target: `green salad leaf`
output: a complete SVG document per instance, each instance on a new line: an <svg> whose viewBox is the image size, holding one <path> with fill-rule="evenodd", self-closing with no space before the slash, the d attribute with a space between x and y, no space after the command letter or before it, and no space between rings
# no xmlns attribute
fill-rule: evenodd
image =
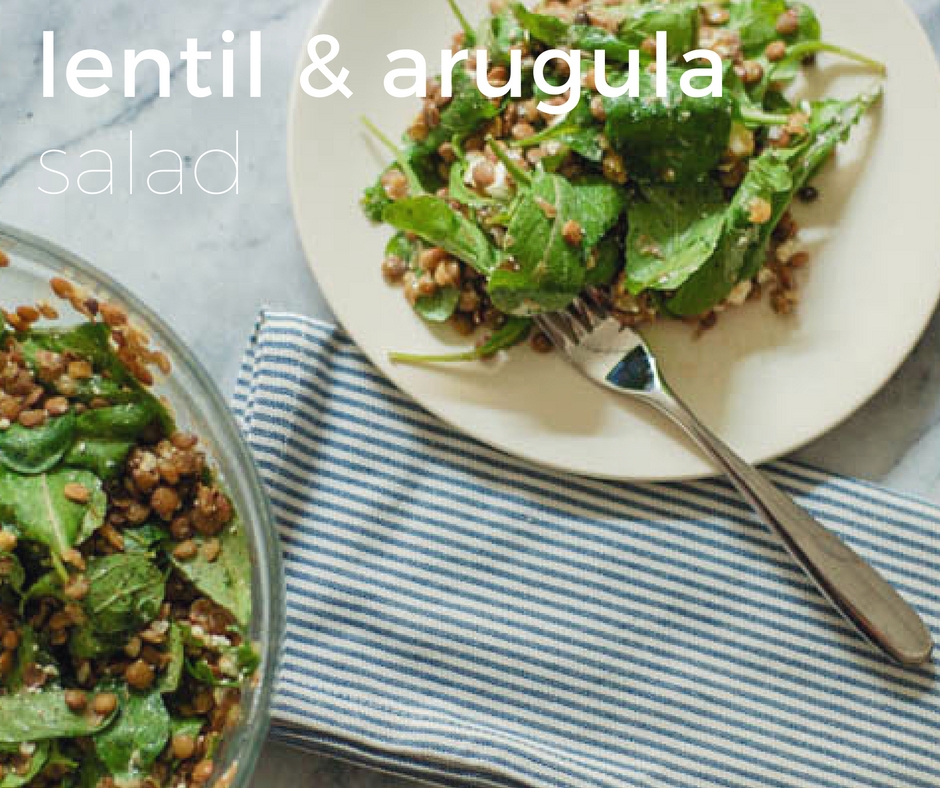
<svg viewBox="0 0 940 788"><path fill-rule="evenodd" d="M680 2L648 2L641 5L625 5L621 10L622 20L617 34L589 24L570 24L555 16L530 11L521 3L515 3L510 7L520 25L535 39L553 48L577 49L585 54L603 50L611 62L628 63L632 50L639 50L642 43L660 31L668 33L670 60L675 60L693 47L698 27L698 3L687 0Z"/></svg>
<svg viewBox="0 0 940 788"><path fill-rule="evenodd" d="M200 548L192 560L181 560L171 556L172 562L179 573L193 584L197 589L230 612L241 626L247 627L250 621L252 604L250 583L251 571L248 543L243 524L236 518L226 526L218 537L221 543L221 551L214 561L207 560L201 548L205 540L197 536L196 541Z"/></svg>
<svg viewBox="0 0 940 788"><path fill-rule="evenodd" d="M494 305L505 314L527 316L541 312L562 309L574 299L583 287L586 268L582 248L571 244L564 238L564 228L569 220L577 220L576 193L571 183L562 176L536 171L530 189L521 196L516 205L507 232L506 250L512 257L514 263L495 270L489 278L488 290Z"/></svg>
<svg viewBox="0 0 940 788"><path fill-rule="evenodd" d="M96 557L88 562L86 576L89 583L89 590L83 602L90 626L98 633L106 635L135 631L150 623L157 616L165 595L165 577L148 555L140 553L118 553L110 556Z"/></svg>
<svg viewBox="0 0 940 788"><path fill-rule="evenodd" d="M98 440L102 439L132 441L140 437L146 429L160 419L160 409L156 407L156 400L146 399L139 402L127 403L101 408L87 410L75 419L75 426L78 436Z"/></svg>
<svg viewBox="0 0 940 788"><path fill-rule="evenodd" d="M715 254L676 293L667 303L667 308L675 315L698 315L711 310L724 299L738 283L751 278L760 270L773 232L796 193L813 177L868 110L880 98L880 90L846 102L833 100L814 103L811 107L809 126L804 140L797 146L784 149L769 149L753 162L746 178L736 193L726 214L721 238ZM756 225L750 217L755 200L764 200L771 204L772 214L770 221Z"/></svg>
<svg viewBox="0 0 940 788"><path fill-rule="evenodd" d="M170 657L170 661L164 671L157 685L158 690L163 694L175 693L179 688L185 665L185 653L183 633L180 625L175 623L169 628L166 649Z"/></svg>
<svg viewBox="0 0 940 788"><path fill-rule="evenodd" d="M455 210L444 200L436 196L422 195L391 203L385 210L382 220L401 231L414 233L426 241L445 250L484 274L491 274L501 262L501 255L484 232L478 225Z"/></svg>
<svg viewBox="0 0 940 788"><path fill-rule="evenodd" d="M617 224L627 207L627 195L622 188L600 176L586 176L571 182L574 191L573 214L584 234L583 247L589 251Z"/></svg>
<svg viewBox="0 0 940 788"><path fill-rule="evenodd" d="M728 145L735 106L730 96L693 98L686 96L678 85L683 71L671 67L668 74L669 98L656 98L655 75L644 71L641 76L640 96L634 99L628 95L604 99L607 117L605 127L607 136L613 147L627 157L631 169L641 176L656 180L681 181L699 178L717 166Z"/></svg>
<svg viewBox="0 0 940 788"><path fill-rule="evenodd" d="M627 242L627 284L630 291L636 294L648 289L673 290L681 286L712 257L721 236L727 205L720 187L711 178L700 181L676 185L659 184L646 186L642 191L642 197L631 205L629 213L629 234Z"/></svg>
<svg viewBox="0 0 940 788"><path fill-rule="evenodd" d="M587 269L585 280L585 287L598 287L612 284L624 268L624 251L619 237L615 234L610 234L599 243L588 255Z"/></svg>
<svg viewBox="0 0 940 788"><path fill-rule="evenodd" d="M135 528L126 528L121 531L124 541L124 549L126 553L141 553L151 556L156 555L160 547L171 538L169 530L162 524L150 522Z"/></svg>
<svg viewBox="0 0 940 788"><path fill-rule="evenodd" d="M647 38L655 37L657 32L666 32L668 36L668 57L671 62L678 62L685 53L695 48L699 26L699 3L695 0L668 0L664 2L646 2L638 4L629 4L625 6L626 15L619 28L618 37L632 49L639 49Z"/></svg>
<svg viewBox="0 0 940 788"><path fill-rule="evenodd" d="M89 736L107 727L114 715L104 717L89 710L79 713L72 712L66 704L64 690L55 689L38 692L21 691L14 694L0 696L0 743L17 744L24 742L36 742L59 738Z"/></svg>
<svg viewBox="0 0 940 788"><path fill-rule="evenodd" d="M15 554L0 552L0 593L4 589L11 589L16 595L21 595L26 581L26 574L21 562Z"/></svg>
<svg viewBox="0 0 940 788"><path fill-rule="evenodd" d="M81 470L59 470L34 476L23 476L0 470L0 518L11 520L25 538L45 545L58 560L66 551L85 541L103 522L107 501L99 479L92 474ZM81 485L89 494L89 503L77 503L66 497L65 488L71 484Z"/></svg>
<svg viewBox="0 0 940 788"><path fill-rule="evenodd" d="M0 778L0 788L18 788L29 784L43 770L49 759L51 746L47 740L32 744L34 748L25 765L25 769L15 770L5 770ZM12 752L13 745L7 745L10 749L6 751ZM4 752L4 747L0 745L0 752ZM17 745L16 752L21 755L19 749Z"/></svg>
<svg viewBox="0 0 940 788"><path fill-rule="evenodd" d="M82 436L68 450L63 459L63 464L67 467L87 470L94 474L104 481L108 481L119 475L124 466L127 457L134 444L129 441L110 439L98 439Z"/></svg>
<svg viewBox="0 0 940 788"><path fill-rule="evenodd" d="M71 328L34 328L18 337L26 362L37 376L41 375L42 366L39 362L38 352L45 351L70 355L88 362L92 365L94 373L90 379L73 381L76 388L76 399L86 403L100 397L116 404L125 403L136 403L152 410L151 421L157 421L166 434L171 434L175 429L174 420L164 405L131 374L117 356L111 344L111 330L106 324L99 322L87 322Z"/></svg>
<svg viewBox="0 0 940 788"><path fill-rule="evenodd" d="M0 433L0 464L10 470L20 474L39 474L50 470L57 465L72 444L75 432L75 417L70 413L49 420L42 426L28 428L16 423Z"/></svg>
<svg viewBox="0 0 940 788"><path fill-rule="evenodd" d="M159 690L143 693L130 692L123 687L116 687L115 691L121 699L121 710L114 724L93 737L96 756L120 785L123 782L144 778L165 748L170 738L171 720Z"/></svg>

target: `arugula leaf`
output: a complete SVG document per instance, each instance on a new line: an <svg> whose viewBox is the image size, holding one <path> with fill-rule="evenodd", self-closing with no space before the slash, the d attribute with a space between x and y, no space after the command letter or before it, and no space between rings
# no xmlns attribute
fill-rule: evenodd
<svg viewBox="0 0 940 788"><path fill-rule="evenodd" d="M475 132L488 121L493 119L501 113L501 106L495 104L478 90L475 77L459 65L453 69L452 80L453 96L441 113L440 124L432 130L425 141L416 147L418 151L426 153L435 153L443 143L450 142L455 138L461 139Z"/></svg>
<svg viewBox="0 0 940 788"><path fill-rule="evenodd" d="M491 274L500 263L500 254L483 231L475 223L456 211L444 200L435 196L422 195L394 202L387 207L383 215L383 221L399 230L414 233L429 243L443 248L449 253L473 267L483 274Z"/></svg>
<svg viewBox="0 0 940 788"><path fill-rule="evenodd" d="M69 328L33 328L28 333L17 336L27 364L37 377L41 369L38 360L38 351L43 350L61 354L68 353L87 361L97 370L111 370L116 358L110 346L111 331L107 324L88 322ZM121 366L115 368L115 381L124 377L131 378L130 374Z"/></svg>
<svg viewBox="0 0 940 788"><path fill-rule="evenodd" d="M682 70L670 68L668 76L670 85L669 98L656 98L655 76L645 71L640 75L641 89L640 97L632 98L628 95L604 99L607 116L605 127L607 136L613 147L625 156L631 171L642 177L678 181L695 179L716 167L726 149L731 131L734 104L730 96L694 98L686 96L679 87Z"/></svg>
<svg viewBox="0 0 940 788"><path fill-rule="evenodd" d="M5 770L0 780L0 788L19 788L30 783L42 771L49 759L50 746L47 741L35 743L35 749L29 759L27 766L24 770Z"/></svg>
<svg viewBox="0 0 940 788"><path fill-rule="evenodd" d="M82 603L90 625L95 632L107 635L135 631L150 623L157 616L165 594L165 576L154 564L151 558L145 554L118 553L110 556L96 557L89 561L86 576L89 583L89 591Z"/></svg>
<svg viewBox="0 0 940 788"><path fill-rule="evenodd" d="M566 149L570 149L584 158L596 164L600 164L604 156L604 149L601 143L601 130L590 109L590 93L585 92L578 104L563 120L547 127L531 137L511 143L512 147L525 149L539 146L546 142L554 142Z"/></svg>
<svg viewBox="0 0 940 788"><path fill-rule="evenodd" d="M672 61L693 48L698 26L698 4L689 0L681 2L661 3L651 2L636 6L624 6L623 17L617 34L589 24L569 24L555 16L528 11L522 3L513 3L511 9L519 23L533 38L554 48L563 47L587 52L604 51L612 61L628 63L632 50L638 50L643 41L661 31L667 32L669 40L669 57Z"/></svg>
<svg viewBox="0 0 940 788"><path fill-rule="evenodd" d="M424 320L434 323L444 323L453 316L460 298L460 291L453 287L446 287L437 289L434 295L419 297L414 305L415 310Z"/></svg>
<svg viewBox="0 0 940 788"><path fill-rule="evenodd" d="M695 0L665 1L667 2L645 2L641 4L627 6L627 14L620 26L617 37L632 49L638 49L647 38L655 37L656 33L662 31L668 34L668 57L671 63L677 61L687 52L695 48L699 25L699 3Z"/></svg>
<svg viewBox="0 0 940 788"><path fill-rule="evenodd" d="M81 438L70 447L63 460L65 467L83 469L89 471L105 481L110 481L120 474L133 443L126 441L105 439Z"/></svg>
<svg viewBox="0 0 940 788"><path fill-rule="evenodd" d="M88 753L83 755L81 766L78 776L77 788L98 788L102 779L110 776L107 769L93 753Z"/></svg>
<svg viewBox="0 0 940 788"><path fill-rule="evenodd" d="M185 659L183 633L179 625L174 623L169 628L167 642L167 651L171 658L160 679L157 684L157 689L163 694L175 693L179 688L184 668Z"/></svg>
<svg viewBox="0 0 940 788"><path fill-rule="evenodd" d="M188 735L194 738L198 738L205 724L204 718L187 718L171 717L171 739L177 735Z"/></svg>
<svg viewBox="0 0 940 788"><path fill-rule="evenodd" d="M31 664L48 663L47 655L44 650L33 627L27 624L20 629L20 643L17 649L16 663L13 671L7 680L6 685L9 692L18 692L24 688L24 675L26 667Z"/></svg>
<svg viewBox="0 0 940 788"><path fill-rule="evenodd" d="M145 777L165 748L170 738L171 723L170 716L164 704L160 691L154 690L145 694L132 693L121 687L117 692L121 700L121 711L114 724L93 738L96 755L110 772L117 784Z"/></svg>
<svg viewBox="0 0 940 788"><path fill-rule="evenodd" d="M19 692L15 694L0 696L0 742L12 744L43 741L51 739L90 736L108 726L114 715L103 717L90 710L80 713L72 712L65 703L65 691L56 689L39 692Z"/></svg>
<svg viewBox="0 0 940 788"><path fill-rule="evenodd" d="M367 218L374 223L381 223L384 211L393 202L388 195L380 179L373 184L365 189L360 203Z"/></svg>
<svg viewBox="0 0 940 788"><path fill-rule="evenodd" d="M36 474L43 473L53 468L65 454L72 442L75 430L75 418L70 412L59 417L51 419L39 427L28 428L16 423L0 433L0 464L17 473L24 474Z"/></svg>
<svg viewBox="0 0 940 788"><path fill-rule="evenodd" d="M453 287L439 288L432 296L419 296L414 305L415 311L425 320L429 322L446 322L455 312L460 296L459 290ZM386 247L385 253L386 257L395 256L409 263L413 271L418 271L417 259L420 249L418 243L410 240L404 232L398 232L391 238Z"/></svg>
<svg viewBox="0 0 940 788"><path fill-rule="evenodd" d="M527 31L531 37L553 48L563 47L588 51L604 50L611 59L624 62L628 60L631 47L606 30L583 24L569 24L557 17L549 14L541 14L530 11L521 3L514 3L511 7L512 12L523 29Z"/></svg>
<svg viewBox="0 0 940 788"><path fill-rule="evenodd" d="M675 315L690 316L705 313L726 298L736 284L751 278L760 270L773 232L797 191L805 185L831 156L839 143L847 139L852 129L881 95L880 90L845 102L833 99L812 104L808 134L802 144L786 149L769 149L752 163L749 173L739 188L726 214L722 238L712 259L682 286L667 304L667 309ZM772 219L761 226L753 224L750 219L751 206L756 199L766 199L772 206Z"/></svg>
<svg viewBox="0 0 940 788"><path fill-rule="evenodd" d="M230 612L241 626L246 627L250 624L252 604L250 583L251 571L248 544L243 524L236 518L226 526L218 537L221 543L221 550L217 558L211 562L204 559L204 550L200 549L192 560L183 561L169 555L176 570L202 593ZM197 536L195 542L201 547L205 540Z"/></svg>
<svg viewBox="0 0 940 788"><path fill-rule="evenodd" d="M809 40L792 46L783 60L768 66L766 73L766 81L771 83L784 84L789 83L797 77L802 67L802 63L805 58L823 52L830 53L866 66L879 74L884 75L887 70L885 64L841 46L817 40Z"/></svg>
<svg viewBox="0 0 940 788"><path fill-rule="evenodd" d="M611 234L604 238L589 255L588 269L585 280L585 286L589 288L609 285L617 278L624 266L624 254L620 238L615 234Z"/></svg>
<svg viewBox="0 0 940 788"><path fill-rule="evenodd" d="M45 598L65 601L63 579L56 571L50 571L36 579L23 596L20 602L20 608L21 616L30 602Z"/></svg>
<svg viewBox="0 0 940 788"><path fill-rule="evenodd" d="M488 290L495 307L504 313L522 316L565 308L577 295L583 286L586 268L583 248L568 243L563 236L563 228L569 220L578 220L575 190L570 182L561 176L539 171L535 173L530 190L522 194L516 205L506 235L506 249L514 262L493 272L488 283Z"/></svg>
<svg viewBox="0 0 940 788"><path fill-rule="evenodd" d="M240 645L218 649L219 657L218 664L221 673L221 677L216 674L205 659L186 663L186 671L199 682L208 686L234 688L242 686L255 672L260 664L260 658L254 647L250 643L246 642Z"/></svg>
<svg viewBox="0 0 940 788"><path fill-rule="evenodd" d="M601 240L617 223L627 207L627 193L623 188L600 176L586 176L571 182L574 193L573 212L584 234L583 247L588 250L597 245Z"/></svg>
<svg viewBox="0 0 940 788"><path fill-rule="evenodd" d="M111 344L111 329L104 323L87 322L71 328L32 329L26 334L18 336L25 360L35 374L41 369L36 356L40 350L73 355L91 363L95 374L90 380L76 382L78 399L86 403L97 397L103 397L114 403L140 403L152 409L154 419L158 421L166 434L171 434L175 428L174 420L163 404L136 379L118 358Z"/></svg>
<svg viewBox="0 0 940 788"><path fill-rule="evenodd" d="M127 642L126 633L108 634L96 632L90 627L75 627L72 631L69 641L69 650L73 657L78 659L89 660L101 659L120 651Z"/></svg>
<svg viewBox="0 0 940 788"><path fill-rule="evenodd" d="M629 212L629 234L627 242L627 287L635 295L647 289L674 290L680 286L711 258L719 241L724 225L726 203L721 189L713 180L706 180L677 185L650 185L642 190L643 199L633 202Z"/></svg>
<svg viewBox="0 0 940 788"><path fill-rule="evenodd" d="M22 785L27 785L42 771L49 759L49 741L31 743L35 748L24 768L13 770L5 769L0 780L0 788L18 788ZM19 752L19 746L15 749ZM1 746L0 751L4 751Z"/></svg>
<svg viewBox="0 0 940 788"><path fill-rule="evenodd" d="M135 403L126 403L103 408L91 409L78 416L75 421L76 432L81 437L99 440L104 439L134 441L149 427L159 420L160 412L155 406L155 400L143 400Z"/></svg>
<svg viewBox="0 0 940 788"><path fill-rule="evenodd" d="M62 470L35 476L20 476L0 470L0 517L6 517L14 522L24 538L43 544L49 548L55 560L60 560L64 552L85 541L103 523L107 502L100 480L92 474L81 470ZM65 486L77 483L90 492L90 501L86 504L75 503L65 496Z"/></svg>
<svg viewBox="0 0 940 788"><path fill-rule="evenodd" d="M17 595L21 595L26 581L26 573L21 563L16 555L12 553L6 553L0 552L0 590L7 588L12 589Z"/></svg>
<svg viewBox="0 0 940 788"><path fill-rule="evenodd" d="M460 140L474 133L501 113L501 105L495 104L477 89L475 78L459 65L453 69L453 96L441 113L439 125L431 129L425 141L413 143L405 150L403 157L408 167L416 173L425 191L435 193L442 184L437 171L437 152L441 145L456 139Z"/></svg>
<svg viewBox="0 0 940 788"><path fill-rule="evenodd" d="M165 542L171 537L169 531L164 525L155 523L148 523L136 528L123 528L122 533L126 553L141 553L151 555Z"/></svg>
<svg viewBox="0 0 940 788"><path fill-rule="evenodd" d="M750 172L739 188L726 214L716 252L708 263L700 268L677 292L667 303L667 309L675 315L692 316L706 313L723 300L740 281L750 255L762 246L762 238L769 238L772 228L770 221L764 225L753 224L750 217L752 202L759 199L773 203L779 195L790 195L794 183L787 163L793 152L785 150L769 149L751 164Z"/></svg>
<svg viewBox="0 0 940 788"><path fill-rule="evenodd" d="M441 363L449 363L477 361L488 358L503 350L509 349L525 341L531 330L532 321L528 318L516 317L508 317L504 325L498 329L483 343L471 350L462 353L438 355L424 355L400 353L390 353L389 357L393 362L419 365Z"/></svg>
<svg viewBox="0 0 940 788"><path fill-rule="evenodd" d="M784 0L733 0L727 7L730 17L728 27L738 33L744 53L748 57L760 55L769 44L782 38L776 29L778 18L789 9L789 4Z"/></svg>
<svg viewBox="0 0 940 788"><path fill-rule="evenodd" d="M477 34L477 46L488 51L490 62L494 65L508 65L510 61L510 52L512 47L522 42L524 33L509 9L505 9L496 14L485 19L481 25Z"/></svg>
<svg viewBox="0 0 940 788"><path fill-rule="evenodd" d="M499 204L494 198L482 196L466 185L464 178L469 163L464 159L453 164L450 173L448 188L448 194L449 198L469 207L474 208L480 208Z"/></svg>

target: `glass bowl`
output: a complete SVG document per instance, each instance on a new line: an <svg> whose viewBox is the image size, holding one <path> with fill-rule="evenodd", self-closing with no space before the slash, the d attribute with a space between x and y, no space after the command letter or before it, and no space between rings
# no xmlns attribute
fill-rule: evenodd
<svg viewBox="0 0 940 788"><path fill-rule="evenodd" d="M166 352L174 368L169 376L157 381L153 391L169 400L180 425L200 436L212 464L217 469L247 527L253 572L252 583L253 617L250 630L252 639L258 644L262 660L255 683L244 690L241 724L229 733L217 761L215 780L231 788L247 788L267 733L271 701L284 627L284 586L281 555L271 510L247 445L226 402L204 369L168 324L115 281L71 253L30 234L0 223L0 248L10 259L10 266L0 270L0 304L4 309L45 300L60 307L50 289L49 280L56 275L80 285L99 298L122 305L135 323L149 335L155 347ZM61 301L62 324L77 323L83 318ZM232 767L237 767L230 783L220 777L231 774Z"/></svg>

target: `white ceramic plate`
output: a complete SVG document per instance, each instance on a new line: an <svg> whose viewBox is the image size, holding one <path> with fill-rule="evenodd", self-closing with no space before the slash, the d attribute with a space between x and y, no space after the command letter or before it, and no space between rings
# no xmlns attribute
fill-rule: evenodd
<svg viewBox="0 0 940 788"><path fill-rule="evenodd" d="M853 413L891 377L922 333L940 295L940 223L935 189L940 178L940 79L931 47L904 0L866 0L863 14L857 0L814 0L827 38L885 61L889 69L884 105L858 129L819 182L821 201L800 211L806 241L814 256L797 317L778 318L764 301L724 315L716 329L696 341L687 326L661 324L648 333L672 384L710 426L752 462L782 455L818 437ZM446 331L434 332L413 314L399 291L386 286L379 271L389 230L370 226L359 210L360 191L374 180L387 158L363 133L359 118L365 114L396 139L417 111L417 101L390 98L383 88L388 53L401 48L419 49L435 64L457 28L443 0L327 0L311 32L335 35L343 48L330 68L348 67L353 97L310 98L295 85L289 120L289 170L297 225L312 269L343 326L382 371L429 410L482 441L542 464L592 476L639 480L681 479L709 474L713 471L677 432L644 409L594 387L556 357L543 358L522 347L500 362L425 369L392 365L387 351L439 352L468 342ZM807 94L853 95L873 79L824 56ZM471 19L482 19L487 0L460 0ZM297 73L310 62L304 53Z"/></svg>

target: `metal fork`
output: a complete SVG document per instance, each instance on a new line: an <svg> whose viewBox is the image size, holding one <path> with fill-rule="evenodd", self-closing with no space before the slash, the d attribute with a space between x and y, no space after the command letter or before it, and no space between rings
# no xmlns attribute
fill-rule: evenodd
<svg viewBox="0 0 940 788"><path fill-rule="evenodd" d="M929 662L933 646L931 634L917 613L875 569L774 485L765 475L747 463L706 427L671 390L660 372L659 363L641 336L610 315L598 294L587 294L565 311L538 316L535 322L572 365L597 384L645 403L674 421L729 478L766 526L780 538L789 552L839 612L868 640L904 666L916 666Z"/></svg>

